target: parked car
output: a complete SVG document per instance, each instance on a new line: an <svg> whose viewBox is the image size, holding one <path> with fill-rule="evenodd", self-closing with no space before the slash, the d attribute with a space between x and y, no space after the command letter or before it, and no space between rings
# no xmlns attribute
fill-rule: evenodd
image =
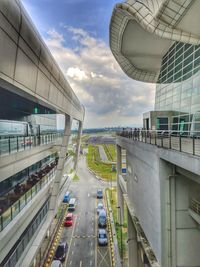
<svg viewBox="0 0 200 267"><path fill-rule="evenodd" d="M75 198L71 198L69 202L68 211L74 211L76 206L76 199Z"/></svg>
<svg viewBox="0 0 200 267"><path fill-rule="evenodd" d="M106 246L108 243L107 233L105 229L99 229L98 232L98 244L101 246Z"/></svg>
<svg viewBox="0 0 200 267"><path fill-rule="evenodd" d="M97 213L98 215L100 211L103 210L104 210L104 208L103 203L98 203L97 208Z"/></svg>
<svg viewBox="0 0 200 267"><path fill-rule="evenodd" d="M60 244L59 244L57 248L54 256L54 260L58 260L62 262L65 260L68 248L68 244L66 243L62 243Z"/></svg>
<svg viewBox="0 0 200 267"><path fill-rule="evenodd" d="M106 226L106 214L105 210L101 210L99 213L98 220L98 226L101 228L105 228Z"/></svg>
<svg viewBox="0 0 200 267"><path fill-rule="evenodd" d="M53 260L51 264L51 267L62 267L63 266L61 261L59 260Z"/></svg>
<svg viewBox="0 0 200 267"><path fill-rule="evenodd" d="M64 196L63 201L63 203L68 203L69 202L71 197L71 193L68 191L67 191Z"/></svg>
<svg viewBox="0 0 200 267"><path fill-rule="evenodd" d="M102 199L103 197L103 190L101 189L97 189L97 198Z"/></svg>
<svg viewBox="0 0 200 267"><path fill-rule="evenodd" d="M73 214L72 213L68 213L66 217L64 222L64 226L72 226L73 224Z"/></svg>

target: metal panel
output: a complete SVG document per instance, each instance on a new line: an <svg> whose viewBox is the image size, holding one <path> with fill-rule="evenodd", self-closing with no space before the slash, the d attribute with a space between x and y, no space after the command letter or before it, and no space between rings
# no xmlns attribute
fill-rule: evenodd
<svg viewBox="0 0 200 267"><path fill-rule="evenodd" d="M18 50L16 67L15 78L16 81L27 87L33 91L35 91L37 69L33 62L24 54L20 48Z"/></svg>
<svg viewBox="0 0 200 267"><path fill-rule="evenodd" d="M45 98L48 98L50 87L50 82L48 78L40 71L38 71L37 83L36 88L36 93L37 93L41 96Z"/></svg>
<svg viewBox="0 0 200 267"><path fill-rule="evenodd" d="M5 32L0 29L0 63L1 61L0 67L0 71L9 76L13 78L14 74L14 70L16 53L17 47L13 41L12 43L12 41Z"/></svg>
<svg viewBox="0 0 200 267"><path fill-rule="evenodd" d="M19 31L20 23L20 10L19 6L16 1L12 0L1 0L0 3L0 10L9 21L16 30Z"/></svg>
<svg viewBox="0 0 200 267"><path fill-rule="evenodd" d="M37 56L39 56L40 50L40 39L39 39L37 34L31 26L30 28L30 23L28 23L27 19L23 13L22 18L22 23L20 33L22 37L27 43L31 48Z"/></svg>
<svg viewBox="0 0 200 267"><path fill-rule="evenodd" d="M19 46L23 51L29 58L30 59L38 66L39 59L38 58L35 54L30 48L24 40L20 37L19 40Z"/></svg>

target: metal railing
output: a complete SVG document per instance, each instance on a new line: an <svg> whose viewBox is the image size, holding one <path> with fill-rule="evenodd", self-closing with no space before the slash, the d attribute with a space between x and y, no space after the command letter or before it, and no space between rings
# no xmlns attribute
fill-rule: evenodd
<svg viewBox="0 0 200 267"><path fill-rule="evenodd" d="M34 147L42 145L46 145L57 141L64 135L61 133L51 133L53 134L48 134L36 136L10 136L8 137L0 136L0 157L3 156L4 156L21 151L32 149Z"/></svg>
<svg viewBox="0 0 200 267"><path fill-rule="evenodd" d="M166 131L144 130L138 129L136 130L125 130L121 132L116 132L117 136L121 136L127 138L150 144L155 145L159 147L171 149L191 154L198 156L200 156L200 132L192 132L186 131L182 132L178 131Z"/></svg>
<svg viewBox="0 0 200 267"><path fill-rule="evenodd" d="M55 175L56 166L52 170L37 183L29 190L23 195L11 206L0 216L0 231L1 231L18 215L21 211L34 197L43 187L51 181L52 181Z"/></svg>
<svg viewBox="0 0 200 267"><path fill-rule="evenodd" d="M191 199L190 203L190 207L193 211L199 215L200 215L200 201L199 201L195 199Z"/></svg>

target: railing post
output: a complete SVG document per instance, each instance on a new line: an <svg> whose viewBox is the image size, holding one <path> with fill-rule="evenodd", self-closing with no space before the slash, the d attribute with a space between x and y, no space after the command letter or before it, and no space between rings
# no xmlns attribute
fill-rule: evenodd
<svg viewBox="0 0 200 267"><path fill-rule="evenodd" d="M147 143L147 132L145 130L145 143Z"/></svg>
<svg viewBox="0 0 200 267"><path fill-rule="evenodd" d="M179 132L179 151L181 152L182 151L181 144L181 134Z"/></svg>
<svg viewBox="0 0 200 267"><path fill-rule="evenodd" d="M13 218L13 215L12 206L10 207L11 211L11 222Z"/></svg>
<svg viewBox="0 0 200 267"><path fill-rule="evenodd" d="M8 143L9 147L9 155L11 151L11 150L10 137L9 137L8 141L9 139L9 145Z"/></svg>
<svg viewBox="0 0 200 267"><path fill-rule="evenodd" d="M149 132L150 142L151 145L151 132Z"/></svg>
<svg viewBox="0 0 200 267"><path fill-rule="evenodd" d="M161 133L161 146L163 149L163 133Z"/></svg>
<svg viewBox="0 0 200 267"><path fill-rule="evenodd" d="M25 149L25 135L23 139L24 145L24 151Z"/></svg>
<svg viewBox="0 0 200 267"><path fill-rule="evenodd" d="M155 132L155 145L157 145L157 132Z"/></svg>
<svg viewBox="0 0 200 267"><path fill-rule="evenodd" d="M192 139L193 151L193 155L195 155L195 138L194 134Z"/></svg>
<svg viewBox="0 0 200 267"><path fill-rule="evenodd" d="M1 232L3 229L3 218L1 214Z"/></svg>
<svg viewBox="0 0 200 267"><path fill-rule="evenodd" d="M169 149L171 149L171 133L169 131Z"/></svg>
<svg viewBox="0 0 200 267"><path fill-rule="evenodd" d="M19 139L17 135L17 153L19 150Z"/></svg>

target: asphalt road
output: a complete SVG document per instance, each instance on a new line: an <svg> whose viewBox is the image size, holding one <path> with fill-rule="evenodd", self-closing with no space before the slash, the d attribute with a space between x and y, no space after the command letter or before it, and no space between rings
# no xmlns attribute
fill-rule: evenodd
<svg viewBox="0 0 200 267"><path fill-rule="evenodd" d="M74 182L70 185L70 191L72 191L72 195L77 199L78 204L74 213L74 225L71 227L65 227L63 231L62 237L60 241L67 241L69 247L68 252L64 266L67 267L102 267L111 266L109 245L106 247L99 247L97 243L97 219L96 208L98 202L96 198L96 194L97 188L105 189L105 184L102 182L97 180L88 170L86 166L85 158L81 157L79 161L78 175L81 180Z"/></svg>

